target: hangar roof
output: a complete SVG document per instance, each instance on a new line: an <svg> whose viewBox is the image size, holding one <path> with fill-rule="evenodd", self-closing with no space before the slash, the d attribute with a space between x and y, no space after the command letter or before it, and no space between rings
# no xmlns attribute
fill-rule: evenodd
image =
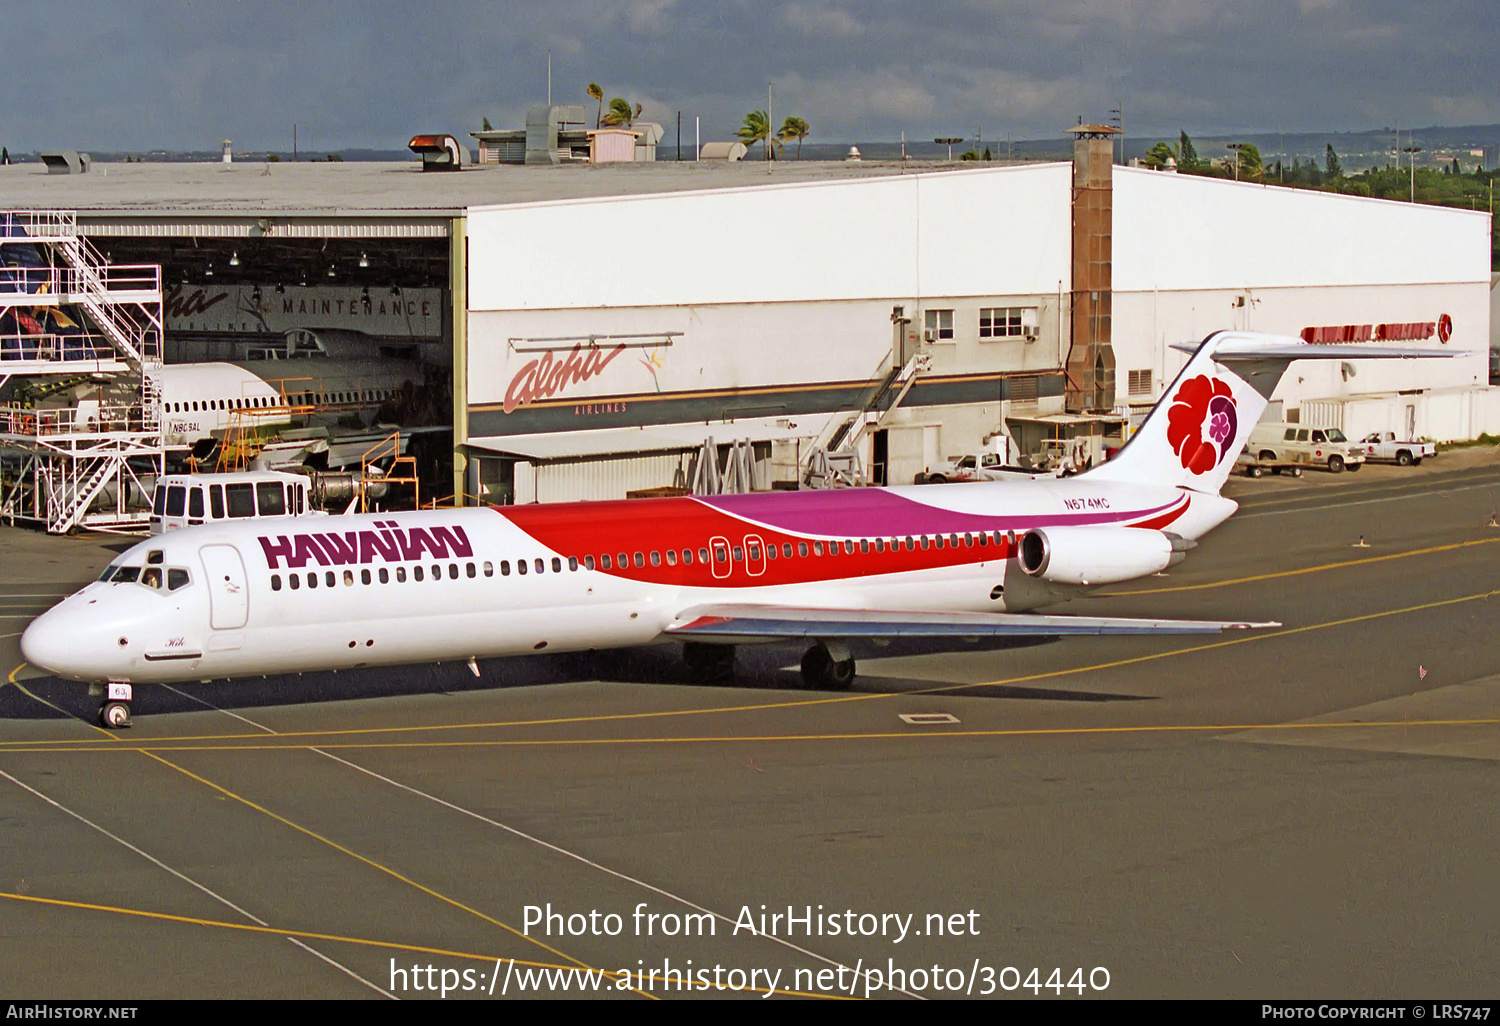
<svg viewBox="0 0 1500 1026"><path fill-rule="evenodd" d="M422 172L420 162L284 162L95 164L88 174L50 176L40 164L0 166L0 208L76 210L82 222L114 217L132 219L231 218L248 216L430 218L452 217L473 206L741 187L764 184L867 178L977 166L927 162L898 162L764 161L760 160L559 165L555 166L475 165L456 172Z"/></svg>

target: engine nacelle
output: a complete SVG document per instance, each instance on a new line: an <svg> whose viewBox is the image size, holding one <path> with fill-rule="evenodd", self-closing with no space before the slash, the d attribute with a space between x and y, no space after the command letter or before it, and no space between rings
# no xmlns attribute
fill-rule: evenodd
<svg viewBox="0 0 1500 1026"><path fill-rule="evenodd" d="M1161 571L1181 561L1195 543L1178 535L1156 530L1119 527L1053 527L1028 531L1019 538L1017 556L1020 567L1027 575L1054 583L1078 585L1100 585L1121 582Z"/></svg>

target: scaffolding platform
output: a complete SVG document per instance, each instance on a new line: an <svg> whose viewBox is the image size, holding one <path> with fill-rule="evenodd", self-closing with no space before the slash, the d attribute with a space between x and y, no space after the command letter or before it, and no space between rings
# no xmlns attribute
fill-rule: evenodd
<svg viewBox="0 0 1500 1026"><path fill-rule="evenodd" d="M77 231L76 214L68 211L0 212L0 387L25 378L27 387L10 389L25 400L0 404L0 520L37 523L52 533L67 533L83 527L105 530L146 530L151 483L165 469L159 384L162 361L162 290L158 265L113 266ZM110 399L82 399L61 407L47 401L77 385L94 385Z"/></svg>

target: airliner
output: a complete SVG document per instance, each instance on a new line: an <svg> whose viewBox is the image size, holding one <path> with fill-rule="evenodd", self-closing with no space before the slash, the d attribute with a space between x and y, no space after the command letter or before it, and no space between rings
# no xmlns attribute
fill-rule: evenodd
<svg viewBox="0 0 1500 1026"><path fill-rule="evenodd" d="M1286 367L1294 360L1454 356L1453 351L1323 344L1247 332L1221 332L1181 349L1193 354L1137 432L1111 460L1079 476L928 486L769 493L215 523L151 538L122 553L99 578L31 623L20 641L26 661L57 676L87 682L103 697L98 717L107 728L127 727L136 685L436 661L465 661L476 674L480 658L682 642L684 659L701 681L730 681L736 645L774 643L807 645L800 669L812 687L847 689L856 675L850 644L860 639L1209 633L1277 624L1075 616L1036 612L1098 587L1165 571L1238 508L1220 490Z"/></svg>

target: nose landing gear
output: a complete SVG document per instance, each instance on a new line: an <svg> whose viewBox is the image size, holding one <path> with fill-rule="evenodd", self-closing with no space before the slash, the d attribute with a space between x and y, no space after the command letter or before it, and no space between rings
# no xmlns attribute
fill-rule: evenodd
<svg viewBox="0 0 1500 1026"><path fill-rule="evenodd" d="M99 724L108 729L123 729L131 726L131 703L133 699L133 686L127 683L109 682L104 689L106 701L101 705L98 715Z"/></svg>

